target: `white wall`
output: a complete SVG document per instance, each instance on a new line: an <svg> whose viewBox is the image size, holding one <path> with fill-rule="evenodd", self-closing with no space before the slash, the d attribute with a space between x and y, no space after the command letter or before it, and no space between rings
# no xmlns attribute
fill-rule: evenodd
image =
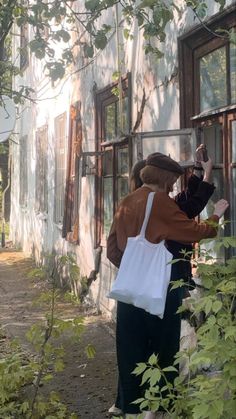
<svg viewBox="0 0 236 419"><path fill-rule="evenodd" d="M89 275L95 266L94 233L94 175L81 178L81 197L80 214L81 226L79 246L73 246L61 238L61 228L55 225L53 219L53 210L55 189L54 181L55 159L54 151L55 147L54 118L66 111L68 115L69 106L77 100L82 101L83 151L95 151L95 140L93 88L95 82L99 90L111 83L113 72L117 70L117 55L116 40L114 35L104 51L100 52L92 64L79 71L84 62L78 61L77 73L70 77L69 72L75 69L68 69L68 73L64 80L56 83L56 87L52 88L51 82L42 75L42 64L32 58L29 68L24 72L24 80L19 79L14 82L19 85L23 82L29 84L36 89L36 103L28 103L19 107L19 118L17 124L17 142L23 135L28 134L29 142L27 159L28 163L28 202L25 208L19 206L19 145L13 144L11 235L14 243L21 246L27 253L33 253L39 262L43 251L51 253L54 248L60 255L72 251L76 256L83 275ZM165 55L161 60L157 61L152 57L146 57L142 47L143 40L141 34L136 31L133 40L124 41L124 55L123 74L131 72L132 78L132 122L134 126L140 106L144 89L148 98L139 130L144 131L175 129L179 128L179 94L177 37L197 24L192 12L185 12L179 16L175 13L175 18L168 28L166 42L161 47ZM48 168L48 215L38 214L34 210L36 157L35 142L35 131L44 124L48 124ZM106 298L114 276L114 270L106 257L106 249L104 248L102 254L100 270L97 279L91 286L91 294L101 309L110 315L115 313L113 302ZM213 1L209 0L209 17L218 11L218 7ZM179 8L183 6L184 2L178 1ZM107 22L110 16L106 16Z"/></svg>

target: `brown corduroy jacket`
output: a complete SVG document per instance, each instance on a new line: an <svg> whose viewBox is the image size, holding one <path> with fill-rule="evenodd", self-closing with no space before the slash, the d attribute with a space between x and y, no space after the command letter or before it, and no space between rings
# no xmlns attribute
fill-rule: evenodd
<svg viewBox="0 0 236 419"><path fill-rule="evenodd" d="M189 243L197 242L205 238L212 238L216 236L217 232L217 228L209 223L204 222L198 223L194 219L189 219L185 213L181 211L175 201L164 192L156 192L154 198L151 212L146 231L146 239L153 243L158 243L163 240L173 240L188 244ZM119 267L122 256L127 242L127 238L137 236L140 232L144 218L147 199L148 195L151 191L147 186L138 189L134 192L126 196L122 201L116 213L112 224L107 243L107 257L115 266ZM213 221L218 223L219 219L218 215L213 215L206 221Z"/></svg>

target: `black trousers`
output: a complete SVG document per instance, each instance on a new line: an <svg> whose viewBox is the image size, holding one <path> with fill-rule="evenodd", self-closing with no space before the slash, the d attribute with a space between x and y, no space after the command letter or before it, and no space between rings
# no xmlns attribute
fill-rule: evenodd
<svg viewBox="0 0 236 419"><path fill-rule="evenodd" d="M160 368L163 368L173 364L174 358L179 349L181 319L179 314L175 314L181 303L181 288L168 292L167 296L165 312L163 319L148 313L143 310L128 304L118 302L117 307L116 341L117 347L117 359L119 375L118 390L117 400L115 404L125 413L135 414L140 412L138 405L132 404L133 401L143 396L145 389L140 386L142 376L135 376L132 372L135 368L137 363L142 362L146 362L152 353L158 354ZM169 373L168 380L173 381L177 373Z"/></svg>

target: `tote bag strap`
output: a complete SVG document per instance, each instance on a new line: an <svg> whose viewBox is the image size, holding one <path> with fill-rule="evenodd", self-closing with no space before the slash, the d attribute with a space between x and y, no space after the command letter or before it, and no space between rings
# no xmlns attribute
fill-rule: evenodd
<svg viewBox="0 0 236 419"><path fill-rule="evenodd" d="M145 215L142 227L140 232L140 236L143 237L145 237L145 233L146 229L150 214L154 197L155 193L156 192L150 192L148 196L147 202L146 205Z"/></svg>

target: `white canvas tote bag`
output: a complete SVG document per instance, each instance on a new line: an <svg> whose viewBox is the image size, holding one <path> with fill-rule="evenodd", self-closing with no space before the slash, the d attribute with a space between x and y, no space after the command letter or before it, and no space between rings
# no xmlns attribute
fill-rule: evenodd
<svg viewBox="0 0 236 419"><path fill-rule="evenodd" d="M139 235L135 237L129 237L127 243L116 278L108 297L141 308L150 313L158 316L162 319L164 315L165 306L167 291L170 279L171 271L171 262L173 255L166 249L164 241L154 244L145 239L145 234L146 228L149 218L155 193L151 192L148 196L143 224Z"/></svg>

